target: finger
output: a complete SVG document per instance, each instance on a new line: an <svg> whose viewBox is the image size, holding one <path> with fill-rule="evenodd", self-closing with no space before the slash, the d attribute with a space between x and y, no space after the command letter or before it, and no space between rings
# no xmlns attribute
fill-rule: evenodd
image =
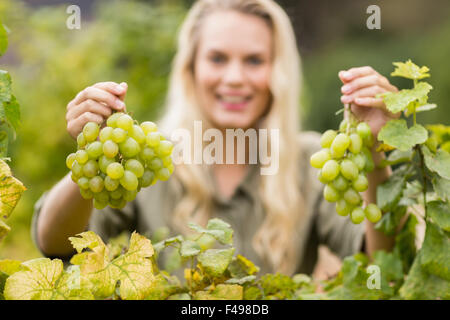
<svg viewBox="0 0 450 320"><path fill-rule="evenodd" d="M100 124L104 121L102 116L99 115L94 113L88 112L86 112L77 118L70 120L67 124L67 130L72 136L72 137L76 138L81 131L82 133L82 130L85 124L89 122L97 122L95 123Z"/></svg>
<svg viewBox="0 0 450 320"><path fill-rule="evenodd" d="M363 66L365 67L360 67L352 68L348 70L344 70L339 72L339 76L344 83L346 83L358 77L365 76L375 73L377 73L372 67L368 66Z"/></svg>
<svg viewBox="0 0 450 320"><path fill-rule="evenodd" d="M114 82L108 81L110 82L100 82L93 85L93 87L100 89L102 89L111 93L118 96L125 95L125 94L127 90L128 86L123 86L124 82L120 84Z"/></svg>
<svg viewBox="0 0 450 320"><path fill-rule="evenodd" d="M105 105L94 100L88 99L83 102L75 107L77 108L72 108L68 111L66 116L66 120L78 118L80 115L86 112L90 112L93 113L98 114L104 118L105 118L109 117L112 113L112 111L110 107L106 106Z"/></svg>
<svg viewBox="0 0 450 320"><path fill-rule="evenodd" d="M348 95L349 95L358 90L367 87L375 85L389 89L389 81L385 78L379 75L375 74L371 74L371 75L356 78L342 86L341 90L343 94Z"/></svg>
<svg viewBox="0 0 450 320"><path fill-rule="evenodd" d="M356 99L354 98L367 97L374 97L379 94L382 93L386 92L386 89L383 88L377 85L372 85L372 86L360 89L354 92L353 94L349 95L343 95L341 98L342 103L348 103L352 102Z"/></svg>
<svg viewBox="0 0 450 320"><path fill-rule="evenodd" d="M122 111L125 107L125 104L116 96L112 94L105 90L94 87L89 87L79 93L74 100L74 104L77 105L88 99L94 100L98 102L104 103L114 109Z"/></svg>
<svg viewBox="0 0 450 320"><path fill-rule="evenodd" d="M123 82L119 85L125 89L123 94L119 94L119 98L123 101L124 101L128 88L128 84L125 82Z"/></svg>
<svg viewBox="0 0 450 320"><path fill-rule="evenodd" d="M358 106L371 107L379 108L381 109L385 109L385 105L382 98L366 97L358 97L354 99L354 103L358 105Z"/></svg>

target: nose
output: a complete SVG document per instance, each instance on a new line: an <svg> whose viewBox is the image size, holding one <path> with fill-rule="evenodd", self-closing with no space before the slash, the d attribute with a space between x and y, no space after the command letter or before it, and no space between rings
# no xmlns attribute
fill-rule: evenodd
<svg viewBox="0 0 450 320"><path fill-rule="evenodd" d="M243 67L240 61L231 61L227 66L225 71L223 80L225 84L232 86L238 86L242 84L244 80L244 76Z"/></svg>

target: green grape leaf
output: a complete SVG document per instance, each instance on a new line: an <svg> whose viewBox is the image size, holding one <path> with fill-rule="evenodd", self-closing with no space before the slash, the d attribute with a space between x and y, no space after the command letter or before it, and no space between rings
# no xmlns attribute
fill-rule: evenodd
<svg viewBox="0 0 450 320"><path fill-rule="evenodd" d="M421 258L421 264L423 269L429 273L440 277L450 282L450 234L445 232L433 223L427 223L425 238L421 249L422 253Z"/></svg>
<svg viewBox="0 0 450 320"><path fill-rule="evenodd" d="M4 237L9 233L11 229L10 228L6 223L1 220L0 221L0 241L3 240Z"/></svg>
<svg viewBox="0 0 450 320"><path fill-rule="evenodd" d="M392 211L386 212L388 213L383 214L382 218L376 223L375 228L375 229L384 233L391 236L395 234L396 228L399 224L402 218L406 213L406 207L404 206L398 206Z"/></svg>
<svg viewBox="0 0 450 320"><path fill-rule="evenodd" d="M401 297L408 300L435 300L437 299L450 300L450 282L427 272L421 267L422 250L421 250L414 261L404 283L399 291Z"/></svg>
<svg viewBox="0 0 450 320"><path fill-rule="evenodd" d="M229 244L224 242L229 241L230 235L225 233L230 231L224 230L224 228L220 228L220 224L218 229L211 228L211 229L206 228L206 229L193 223L189 223L189 227L195 231L201 234L207 234L213 237L217 240L224 244Z"/></svg>
<svg viewBox="0 0 450 320"><path fill-rule="evenodd" d="M200 253L198 257L198 262L202 267L205 273L211 276L216 277L220 277L224 273L231 261L235 250L233 247L228 249L209 249L205 251Z"/></svg>
<svg viewBox="0 0 450 320"><path fill-rule="evenodd" d="M22 194L26 189L22 183L17 179L13 177L10 169L8 165L4 161L0 159L0 217L8 218L20 199Z"/></svg>
<svg viewBox="0 0 450 320"><path fill-rule="evenodd" d="M448 202L437 201L427 202L427 213L428 215L432 220L435 224L445 231L450 232L450 206Z"/></svg>
<svg viewBox="0 0 450 320"><path fill-rule="evenodd" d="M7 71L1 70L0 71L0 120L4 120L3 117L5 117L5 113L3 105L6 102L10 102L12 97L11 90L11 83L12 83L10 75Z"/></svg>
<svg viewBox="0 0 450 320"><path fill-rule="evenodd" d="M223 244L232 244L232 239L233 231L230 225L222 220L217 218L208 221L207 228L207 230L211 230L209 231L216 230L223 231L223 235L217 237L217 240Z"/></svg>
<svg viewBox="0 0 450 320"><path fill-rule="evenodd" d="M427 125L426 128L431 131L432 131L433 135L437 138L438 142L439 146L440 145L446 142L450 141L450 126L446 126L442 124L436 124L434 125Z"/></svg>
<svg viewBox="0 0 450 320"><path fill-rule="evenodd" d="M405 120L390 120L381 130L378 135L378 140L383 141L384 143L394 147L402 151L407 151L413 147L417 144L421 144L425 142L428 138L428 131L422 126L418 124L408 128Z"/></svg>
<svg viewBox="0 0 450 320"><path fill-rule="evenodd" d="M228 267L228 270L233 278L242 278L259 272L260 268L257 266L252 262L243 256L238 254L236 257L234 257Z"/></svg>
<svg viewBox="0 0 450 320"><path fill-rule="evenodd" d="M200 246L194 241L190 240L186 240L181 243L180 251L180 255L183 257L190 257L195 256L199 254L201 250Z"/></svg>
<svg viewBox="0 0 450 320"><path fill-rule="evenodd" d="M408 61L404 62L394 62L393 65L397 67L396 68L391 74L391 76L395 76L402 77L410 79L414 79L419 80L425 78L430 77L429 70L429 68L425 66L420 67L415 64L409 59Z"/></svg>
<svg viewBox="0 0 450 320"><path fill-rule="evenodd" d="M87 248L92 250L79 253L71 259L71 263L80 266L82 286L90 289L97 298L105 298L110 296L114 293L117 281L120 281L119 291L122 299L142 299L146 297L150 291L154 280L152 268L152 261L149 259L154 253L150 240L134 232L131 237L128 251L111 261L109 259L109 251L101 239L94 233L89 231L84 233L78 234L79 238L73 237L69 239L78 252Z"/></svg>
<svg viewBox="0 0 450 320"><path fill-rule="evenodd" d="M165 248L175 243L180 243L184 241L184 237L180 235L173 237L161 241L153 245L154 250L157 252L159 252Z"/></svg>
<svg viewBox="0 0 450 320"><path fill-rule="evenodd" d="M442 178L438 176L434 176L436 177L433 177L432 182L434 189L436 193L441 199L445 201L450 202L450 180Z"/></svg>
<svg viewBox="0 0 450 320"><path fill-rule="evenodd" d="M20 107L14 95L11 96L11 101L7 102L4 104L4 108L5 116L7 121L15 131L17 131L20 125Z"/></svg>
<svg viewBox="0 0 450 320"><path fill-rule="evenodd" d="M263 289L264 295L266 299L292 299L297 291L305 284L294 281L291 277L278 273L274 274L264 274L258 282L259 286Z"/></svg>
<svg viewBox="0 0 450 320"><path fill-rule="evenodd" d="M1 56L6 52L8 45L7 31L3 24L2 24L0 20L0 56Z"/></svg>
<svg viewBox="0 0 450 320"><path fill-rule="evenodd" d="M398 204L400 206L410 206L418 203L417 199L421 198L422 190L422 184L417 180L415 180L411 182L407 182L401 198Z"/></svg>
<svg viewBox="0 0 450 320"><path fill-rule="evenodd" d="M16 272L22 270L21 263L20 261L14 260L4 259L6 260L0 260L0 299L1 301L3 297L2 295L7 278ZM0 223L1 225L1 220Z"/></svg>
<svg viewBox="0 0 450 320"><path fill-rule="evenodd" d="M446 179L450 179L450 153L441 149L438 150L434 156L426 146L422 148L424 155L426 167L440 176Z"/></svg>
<svg viewBox="0 0 450 320"><path fill-rule="evenodd" d="M6 281L4 295L7 300L58 300L81 299L92 299L93 297L87 289L73 288L71 274L63 271L63 264L61 260L57 259L51 260L47 258L38 258L22 263L24 270L13 273Z"/></svg>
<svg viewBox="0 0 450 320"><path fill-rule="evenodd" d="M382 169L383 168L387 166L390 166L406 162L411 162L413 158L414 153L412 149L408 149L407 151L402 151L397 149L390 152L390 153L387 157L387 158L382 160L379 165Z"/></svg>
<svg viewBox="0 0 450 320"><path fill-rule="evenodd" d="M404 89L397 92L388 92L378 95L382 97L387 109L393 113L397 113L406 109L409 114L415 109L421 106L426 104L427 102L429 92L434 88L429 84L425 82L420 82L412 89ZM422 109L428 109L426 107Z"/></svg>
<svg viewBox="0 0 450 320"><path fill-rule="evenodd" d="M237 284L242 285L249 282L253 282L256 280L256 276L252 275L248 276L247 276L240 278L232 278L225 281L226 284Z"/></svg>
<svg viewBox="0 0 450 320"><path fill-rule="evenodd" d="M373 261L372 265L376 265L380 268L381 276L381 290L383 290L386 295L394 295L395 291L393 287L394 282L403 280L403 266L401 258L395 253L388 253L384 251L376 251L373 255Z"/></svg>
<svg viewBox="0 0 450 320"><path fill-rule="evenodd" d="M211 291L197 291L194 296L194 300L243 300L243 287L239 285L235 284L219 284Z"/></svg>
<svg viewBox="0 0 450 320"><path fill-rule="evenodd" d="M437 106L436 104L423 104L425 105L421 105L415 108L415 112L417 113L427 111L432 110L438 107ZM405 111L405 116L408 117L412 114L413 114L414 110L410 110L408 107Z"/></svg>
<svg viewBox="0 0 450 320"><path fill-rule="evenodd" d="M398 203L401 198L403 191L406 185L406 180L411 176L413 169L407 165L403 165L403 166L395 170L388 180L377 186L377 204L380 209L385 212L394 210Z"/></svg>

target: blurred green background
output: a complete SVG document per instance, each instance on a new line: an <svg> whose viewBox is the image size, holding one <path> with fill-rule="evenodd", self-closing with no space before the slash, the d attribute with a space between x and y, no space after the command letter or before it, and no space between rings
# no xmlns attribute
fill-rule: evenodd
<svg viewBox="0 0 450 320"><path fill-rule="evenodd" d="M192 1L183 0L159 1L81 1L39 1L1 0L0 5L0 19L8 26L10 46L6 55L0 59L0 68L8 70L12 74L14 92L21 104L22 126L10 147L11 165L15 174L28 188L8 222L13 229L0 246L0 257L24 260L41 256L31 240L30 226L34 203L47 190L67 173L64 158L77 147L66 131L65 113L67 104L80 90L98 81L126 81L130 88L126 99L127 107L139 121L158 119L164 101L175 45L177 31ZM302 58L304 81L302 104L302 129L320 131L337 126L341 118L333 115L340 107L340 83L337 77L338 71L355 66L370 65L386 76L393 70L392 62L410 58L418 64L430 66L432 77L429 82L435 87L429 100L438 104L439 108L418 116L420 123L443 123L449 126L450 76L448 60L450 56L450 2L446 0L423 1L419 0L374 1L330 0L324 1L284 0L279 2L287 11L294 25ZM81 30L66 29L66 7L75 3L81 7ZM369 30L366 26L367 8L372 3L381 7L381 30ZM411 84L392 79L393 84L403 87Z"/></svg>

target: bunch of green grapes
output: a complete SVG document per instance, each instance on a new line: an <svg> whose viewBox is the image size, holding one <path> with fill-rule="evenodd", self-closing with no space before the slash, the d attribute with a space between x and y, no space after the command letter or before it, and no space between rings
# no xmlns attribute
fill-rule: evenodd
<svg viewBox="0 0 450 320"><path fill-rule="evenodd" d="M336 203L336 211L339 215L344 216L350 215L351 221L356 224L361 223L365 217L370 221L376 223L381 217L381 211L376 204L369 204L363 208L363 200L360 193L368 190L368 185L367 172L374 170L374 164L370 150L373 145L373 138L370 127L364 122L350 122L344 119L341 123L338 131L334 130L328 130L322 134L320 143L323 149L313 154L310 159L310 164L314 167L320 170L318 174L318 180L325 184L324 193L324 197L327 201Z"/></svg>
<svg viewBox="0 0 450 320"><path fill-rule="evenodd" d="M69 154L66 160L66 165L71 171L72 180L78 184L83 199L93 199L95 209L103 209L108 205L113 208L123 208L127 202L134 200L140 189L154 184L159 180L168 180L174 169L171 156L174 145L160 133L155 123L147 121L140 124L127 114L123 113L114 113L107 119L106 126L100 130L99 124L92 122L87 123L77 138L78 150L74 153Z"/></svg>

